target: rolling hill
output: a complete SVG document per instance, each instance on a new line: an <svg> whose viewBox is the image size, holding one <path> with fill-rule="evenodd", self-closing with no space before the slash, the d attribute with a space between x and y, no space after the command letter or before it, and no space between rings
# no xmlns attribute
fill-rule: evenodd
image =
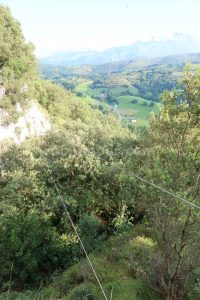
<svg viewBox="0 0 200 300"><path fill-rule="evenodd" d="M67 65L71 66L78 65L84 65L88 64L95 65L102 64L110 62L115 62L123 60L129 60L143 58L151 58L162 57L181 54L192 53L196 53L200 52L200 41L197 39L187 34L180 33L176 33L170 38L161 38L156 40L142 41L135 42L129 45L122 46L118 47L114 47L103 51L79 51L75 52L71 51L66 51L55 53L54 55L42 59L41 62L42 63L61 65Z"/></svg>

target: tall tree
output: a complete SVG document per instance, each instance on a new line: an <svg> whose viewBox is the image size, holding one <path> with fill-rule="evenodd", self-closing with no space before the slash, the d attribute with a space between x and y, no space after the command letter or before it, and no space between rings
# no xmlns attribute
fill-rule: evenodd
<svg viewBox="0 0 200 300"><path fill-rule="evenodd" d="M152 181L170 191L173 191L180 196L185 197L192 203L196 203L200 208L200 202L199 198L200 192L200 107L200 75L199 71L193 72L188 68L186 68L183 82L184 86L184 90L175 90L164 93L162 98L164 106L159 116L155 117L152 121L145 149L143 170ZM148 188L148 194L149 212L152 222L152 235L157 246L157 252L152 266L156 275L151 277L152 285L170 300L184 299L186 293L188 281L192 273L200 264L199 252L200 248L199 226L200 224L200 210L188 206L183 202L177 200L172 197L161 192L157 192L154 188Z"/></svg>

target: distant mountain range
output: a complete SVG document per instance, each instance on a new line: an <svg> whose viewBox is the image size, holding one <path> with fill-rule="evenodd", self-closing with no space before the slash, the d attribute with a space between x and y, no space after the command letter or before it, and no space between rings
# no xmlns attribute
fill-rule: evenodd
<svg viewBox="0 0 200 300"><path fill-rule="evenodd" d="M129 45L119 47L115 47L102 51L91 51L69 52L59 52L49 57L41 59L39 63L43 63L57 65L66 65L70 66L81 65L96 65L108 63L113 62L123 61L138 59L145 59L170 56L175 55L190 53L196 53L200 52L200 40L189 35L181 33L175 33L172 38L146 41L139 41Z"/></svg>

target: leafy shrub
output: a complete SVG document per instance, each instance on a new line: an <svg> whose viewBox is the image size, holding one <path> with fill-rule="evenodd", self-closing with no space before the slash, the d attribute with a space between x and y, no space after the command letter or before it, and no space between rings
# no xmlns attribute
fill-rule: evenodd
<svg viewBox="0 0 200 300"><path fill-rule="evenodd" d="M115 232L119 233L124 231L130 229L131 225L132 226L131 222L131 218L127 210L127 206L126 205L122 205L122 206L119 211L119 212L115 218L113 219L112 223L114 227L114 232Z"/></svg>
<svg viewBox="0 0 200 300"><path fill-rule="evenodd" d="M130 102L134 104L138 103L138 100L137 99L134 99Z"/></svg>
<svg viewBox="0 0 200 300"><path fill-rule="evenodd" d="M98 246L98 242L104 239L105 237L104 233L103 235L103 230L102 225L101 225L99 220L96 218L92 216L85 214L80 218L79 225L79 232L82 240L87 251L90 252Z"/></svg>
<svg viewBox="0 0 200 300"><path fill-rule="evenodd" d="M95 299L92 292L91 286L86 285L83 285L79 286L73 289L70 293L66 298L66 300L72 300L76 299L85 300L93 300Z"/></svg>
<svg viewBox="0 0 200 300"><path fill-rule="evenodd" d="M153 107L155 103L151 101L149 104L149 107Z"/></svg>
<svg viewBox="0 0 200 300"><path fill-rule="evenodd" d="M142 105L144 106L148 106L148 102L147 101L143 101Z"/></svg>
<svg viewBox="0 0 200 300"><path fill-rule="evenodd" d="M22 212L17 214L6 216L1 216L0 223L0 262L1 266L0 273L0 286L1 290L5 290L11 285L13 287L22 287L29 283L36 283L48 276L52 272L56 269L69 262L70 257L69 246L63 243L56 232L47 216L41 216L36 213L32 212L25 214Z"/></svg>
<svg viewBox="0 0 200 300"><path fill-rule="evenodd" d="M85 94L83 92L79 91L77 93L76 91L76 96L84 98L85 96Z"/></svg>

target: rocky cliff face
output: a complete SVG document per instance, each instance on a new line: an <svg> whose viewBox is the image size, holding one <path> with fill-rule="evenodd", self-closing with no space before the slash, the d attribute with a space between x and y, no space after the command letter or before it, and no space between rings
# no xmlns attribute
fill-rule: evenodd
<svg viewBox="0 0 200 300"><path fill-rule="evenodd" d="M50 129L51 125L43 109L37 104L37 100L39 101L40 93L40 89L35 86L40 85L40 80L37 74L37 67L36 60L33 53L33 46L25 41L20 26L19 22L12 18L10 11L7 7L0 5L0 146L7 140L11 140L19 144L23 142L28 137L32 135L39 135L43 134ZM30 99L37 99L36 102Z"/></svg>
<svg viewBox="0 0 200 300"><path fill-rule="evenodd" d="M4 124L4 120L7 115L6 111L0 108L0 143L7 140L11 140L15 143L19 144L23 142L27 137L33 136L37 136L42 135L48 131L51 127L51 125L47 117L39 105L34 102L32 102L29 108L23 113L21 108L19 104L16 106L16 110L21 113L21 115L15 123L12 122L6 125Z"/></svg>

